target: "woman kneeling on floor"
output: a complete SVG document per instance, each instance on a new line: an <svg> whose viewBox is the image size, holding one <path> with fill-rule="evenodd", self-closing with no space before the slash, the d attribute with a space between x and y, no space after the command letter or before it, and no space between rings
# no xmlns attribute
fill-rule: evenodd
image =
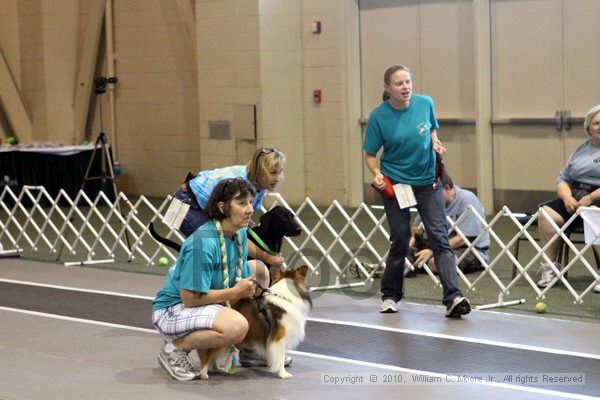
<svg viewBox="0 0 600 400"><path fill-rule="evenodd" d="M186 239L176 262L168 271L164 287L158 293L153 302L153 323L159 333L167 339L158 356L158 362L174 379L188 381L197 378L199 373L190 360L188 354L191 350L230 346L238 344L243 340L248 330L248 322L241 314L225 305L230 301L253 296L258 292L252 279L256 277L261 286L266 287L269 281L268 271L263 263L257 260L247 261L248 250L246 228L253 213L252 200L256 190L243 178L222 180L214 189L204 210L211 219Z"/></svg>

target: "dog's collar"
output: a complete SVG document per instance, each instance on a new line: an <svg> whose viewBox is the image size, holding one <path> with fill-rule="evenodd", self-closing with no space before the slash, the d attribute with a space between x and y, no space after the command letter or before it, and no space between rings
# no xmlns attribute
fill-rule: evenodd
<svg viewBox="0 0 600 400"><path fill-rule="evenodd" d="M271 255L275 256L277 253L270 249L270 247L255 233L251 227L248 227L248 231L251 236L255 239L261 248Z"/></svg>
<svg viewBox="0 0 600 400"><path fill-rule="evenodd" d="M290 303L292 303L292 301L288 298L277 293L276 293L269 291L268 293L271 295L275 296L286 301Z"/></svg>
<svg viewBox="0 0 600 400"><path fill-rule="evenodd" d="M255 279L251 279L251 280L255 285L256 288L261 290L261 292L258 297L262 297L266 294L264 293L272 295L287 301L291 303L292 301L286 297L281 295L282 294L275 293L270 290L270 288L263 288L261 284Z"/></svg>

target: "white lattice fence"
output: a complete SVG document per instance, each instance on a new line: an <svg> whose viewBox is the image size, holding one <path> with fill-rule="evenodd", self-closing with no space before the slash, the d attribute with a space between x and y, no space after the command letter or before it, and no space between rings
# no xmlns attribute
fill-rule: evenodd
<svg viewBox="0 0 600 400"><path fill-rule="evenodd" d="M147 228L149 222L160 218L170 199L166 198L157 209L148 199L142 196L132 205L122 192L113 202L101 191L93 201L81 190L74 200L63 190L53 199L42 186L24 186L18 196L7 186L0 194L0 240L1 250L5 253L20 252L26 249L36 252L44 251L55 255L59 259L68 259L65 265L78 265L108 263L113 262L116 256L131 261L140 257L149 264L156 264L159 258L165 256L171 260L176 260L176 254L157 243L150 237ZM166 237L175 236L181 241L183 237L177 232L170 232ZM128 204L121 214L120 204ZM146 216L143 220L140 215Z"/></svg>
<svg viewBox="0 0 600 400"><path fill-rule="evenodd" d="M547 216L546 211L542 209L530 216L524 226L517 217L523 214L513 213L506 206L488 222L471 206L455 221L448 218L451 229L455 229L468 246L468 250L458 259L457 264L470 252L474 251L475 255L486 269L477 275L472 281L458 269L458 274L469 290L476 290L477 285L484 280L492 280L499 290L497 303L479 306L480 309L517 304L524 301L523 299L508 301L506 300L517 283L524 281L535 294L536 298L543 299L550 289L560 280L573 297L575 303L582 303L584 298L600 281L597 266L592 267L585 255L593 251L591 242L586 244L580 250L564 233L578 216L582 216L589 225L596 239L600 238L600 225L591 221L593 215L600 215L600 209L582 207L560 228L552 222L555 234L542 248L538 242L530 233L529 228L536 225L540 212ZM474 215L483 225L485 231L489 232L491 244L496 246L501 250L487 262L473 248L483 236L483 232L471 243L462 233L458 227L460 223L469 214ZM548 257L545 252L559 237L569 247L574 256L567 264L558 270ZM578 292L569 282L564 275L578 263L581 263L590 275L589 284L582 290ZM547 261L555 271L556 276L548 286L542 289L537 286L537 270L540 260ZM530 259L525 261L517 259L511 250L517 241L523 237L534 249L534 256ZM493 228L502 218L508 218L515 225L516 231L508 240L502 240ZM513 277L501 279L496 272L501 262L507 262L517 268L517 274Z"/></svg>
<svg viewBox="0 0 600 400"><path fill-rule="evenodd" d="M143 195L132 205L122 192L113 202L101 191L94 200L81 191L73 200L63 190L53 199L42 186L24 186L18 196L6 185L0 193L0 255L25 249L51 254L71 265L80 265L113 262L116 258L131 261L139 258L150 265L158 263L160 256L174 261L177 255L152 239L147 229L149 222L161 220L171 200L169 195L157 208ZM594 237L600 238L599 224L591 221L600 211L596 208L582 208L561 228L554 226L557 234L542 248L527 229L534 224L542 210L535 214L523 225L514 213L505 207L488 221L470 206L456 221L448 220L450 226L462 237L468 248L462 255L458 263L472 251L486 269L470 278L458 270L459 276L469 290L475 290L483 283L492 283L498 289L498 302L480 307L487 308L519 303L523 300L508 301L511 289L524 282L537 298L542 298L559 280L566 288L579 304L600 280L596 266L592 266L585 256L591 251L591 242L579 248L563 233L579 214L592 226ZM327 275L326 285L316 287L312 290L363 286L382 272L389 247L389 234L385 225L385 214L378 215L363 203L351 213L334 200L327 208L318 207L308 198L294 211L279 194L270 194L266 198L271 207L280 204L290 209L295 214L304 234L298 238L284 238L290 250L286 255L288 265L307 264L314 274ZM540 260L550 261L544 252L558 238L564 240L574 255L566 266L555 270L556 278L544 289L537 288L535 270ZM500 249L487 263L474 249L483 234L471 241L460 231L459 225L470 213L479 219L490 236L491 245ZM582 265L589 274L589 284L578 291L564 275L576 265ZM528 260L518 260L510 250L522 236L534 250L534 256ZM494 228L503 218L513 222L515 230L508 239L499 237ZM514 278L507 278L498 273L500 266L515 265L518 272ZM436 288L440 286L439 278L424 263L423 267ZM166 237L183 241L181 234L176 231L168 231ZM348 278L349 270L359 277L357 281ZM406 259L406 271L414 268ZM129 204L122 211L119 204Z"/></svg>
<svg viewBox="0 0 600 400"><path fill-rule="evenodd" d="M308 198L294 211L279 194L272 194L268 196L274 199L273 205L280 204L288 208L294 213L306 236L298 247L291 238L285 238L287 242L294 251L288 262L289 266L299 262L309 266L313 273L320 274L326 268L328 273L334 273L334 284L315 287L311 290L317 290L358 286L364 286L368 280L372 280L376 273L384 268L385 264L384 260L387 255L389 239L389 234L382 225L385 219L385 215L377 218L368 206L361 204L351 216L335 199L326 210L322 211ZM362 282L347 283L347 274L352 266L365 278ZM375 248L371 241L376 234L380 236L379 243L385 243L379 248ZM370 225L358 227L357 220L362 217ZM352 243L347 242L352 239Z"/></svg>
<svg viewBox="0 0 600 400"><path fill-rule="evenodd" d="M471 278L457 269L460 278L468 290L474 291L485 282L487 287L491 283L497 287L499 299L496 303L480 306L480 309L518 304L524 299L508 300L512 288L523 281L538 299L543 299L553 285L561 281L573 297L575 303L581 303L583 299L600 281L600 277L596 267L592 266L584 256L592 251L590 243L579 250L564 233L576 217L586 211L600 215L600 209L592 208L582 208L561 228L554 226L557 233L543 248L531 234L528 229L537 222L538 213L532 215L524 225L517 219L520 213L512 213L509 208L505 207L488 221L471 206L455 221L448 217L449 231L455 230L467 245L467 249L457 260L458 265L471 251L485 269ZM370 208L364 204L357 208L351 216L336 200L323 211L307 198L295 211L306 236L298 247L291 239L285 238L293 249L293 255L288 262L293 265L299 259L317 273L327 269L335 273L335 282L330 285L313 288L314 290L363 285L385 267L385 260L389 246L389 234L384 226L385 216L376 217ZM550 261L544 252L558 238L564 240L574 256L560 271L556 270L557 276L545 289L537 288L537 267L541 259ZM563 275L580 262L589 274L589 283L583 290L577 291ZM462 221L470 216L472 213L483 225L484 231L471 242L461 231L459 227ZM485 231L489 232L491 245L501 250L486 262L474 248L483 236ZM534 249L534 255L530 260L517 259L510 250L522 236ZM503 219L506 226L506 218L514 224L515 231L507 238L501 238L493 228ZM354 268L364 278L363 282L348 284L346 276L350 268ZM503 276L496 271L507 265L515 265L517 273L514 278ZM421 266L427 273L435 287L442 287L439 278L427 267L426 258ZM355 232L360 239L349 246L343 238L350 231ZM279 195L274 194L277 202L291 209ZM407 272L414 267L407 258L405 262ZM317 233L325 231L331 236L317 238ZM595 237L600 239L600 228L593 228ZM336 257L331 256L334 248L338 249ZM337 221L337 227L334 227L330 219ZM379 240L372 241L375 235L380 235ZM583 215L584 220L590 220L590 216ZM355 222L362 217L362 221L360 225ZM310 227L306 220L314 221Z"/></svg>

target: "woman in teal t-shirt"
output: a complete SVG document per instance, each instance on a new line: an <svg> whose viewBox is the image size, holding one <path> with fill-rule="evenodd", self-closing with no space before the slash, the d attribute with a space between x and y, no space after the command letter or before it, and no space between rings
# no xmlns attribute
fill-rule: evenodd
<svg viewBox="0 0 600 400"><path fill-rule="evenodd" d="M382 193L382 199L390 228L391 245L381 283L382 301L379 312L388 313L397 312L396 304L403 296L404 265L411 235L409 207L401 208L395 194L386 190L386 185L402 184L403 190L412 191L417 202L416 206L426 228L430 247L433 251L436 266L443 288L443 303L446 307L446 317L458 318L470 312L470 304L459 289L455 257L449 245L442 188L434 184L436 164L436 153L441 156L446 152L437 135L438 124L435 116L433 102L430 97L412 93L412 77L409 69L402 65L394 65L386 70L384 77L384 102L374 109L369 116L364 145L366 163L373 176L373 186L381 192L391 193L391 197ZM383 151L379 164L376 154L382 147Z"/></svg>
<svg viewBox="0 0 600 400"><path fill-rule="evenodd" d="M217 184L206 205L205 212L211 219L184 241L177 262L168 271L164 287L159 291L153 302L153 324L161 335L167 339L158 356L159 365L175 379L186 381L197 378L198 374L187 355L191 350L230 346L240 343L248 331L248 322L240 313L224 305L230 301L253 296L256 291L255 283L251 279L255 277L262 287L267 287L269 280L268 271L263 263L257 260L247 261L247 242L246 229L253 212L252 201L255 190L244 178L222 180Z"/></svg>

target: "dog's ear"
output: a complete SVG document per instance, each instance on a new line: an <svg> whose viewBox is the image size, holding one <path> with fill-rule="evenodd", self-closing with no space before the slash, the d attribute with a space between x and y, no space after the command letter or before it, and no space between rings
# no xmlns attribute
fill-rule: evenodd
<svg viewBox="0 0 600 400"><path fill-rule="evenodd" d="M271 221L274 209L272 209L261 215L259 219L260 225L264 232L268 231L270 229Z"/></svg>
<svg viewBox="0 0 600 400"><path fill-rule="evenodd" d="M308 266L306 265L300 266L302 267L297 268L297 273L302 277L300 278L305 279L307 275L308 271Z"/></svg>
<svg viewBox="0 0 600 400"><path fill-rule="evenodd" d="M277 267L272 267L270 271L271 277L272 282L275 282L281 279L281 277L283 274L281 268Z"/></svg>

